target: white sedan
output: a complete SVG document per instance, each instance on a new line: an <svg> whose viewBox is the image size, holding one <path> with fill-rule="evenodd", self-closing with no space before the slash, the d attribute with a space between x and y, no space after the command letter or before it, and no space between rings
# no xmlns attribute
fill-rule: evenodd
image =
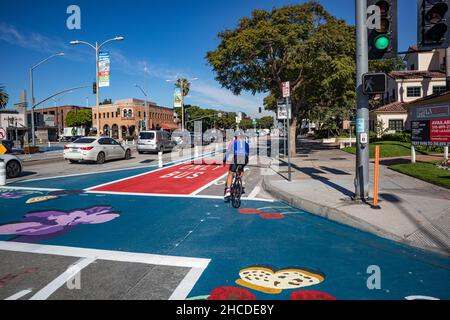
<svg viewBox="0 0 450 320"><path fill-rule="evenodd" d="M6 174L7 178L11 179L12 178L16 178L20 176L23 170L23 164L22 160L17 157L13 155L6 154L1 156L0 155L0 159L4 161L5 162L6 170Z"/></svg>
<svg viewBox="0 0 450 320"><path fill-rule="evenodd" d="M106 137L97 138L93 137L83 137L64 147L64 159L68 160L72 163L76 163L82 161L93 161L99 164L103 164L106 160L121 159L130 159L132 154L130 148L121 144L112 138Z"/></svg>

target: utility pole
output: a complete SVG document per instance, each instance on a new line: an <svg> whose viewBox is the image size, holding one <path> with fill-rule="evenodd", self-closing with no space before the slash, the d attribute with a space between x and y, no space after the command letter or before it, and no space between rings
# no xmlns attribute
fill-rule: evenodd
<svg viewBox="0 0 450 320"><path fill-rule="evenodd" d="M450 47L447 47L446 50L446 91L450 91ZM448 145L444 147L444 159L448 164L449 158L449 147Z"/></svg>
<svg viewBox="0 0 450 320"><path fill-rule="evenodd" d="M368 133L369 125L369 97L363 94L363 75L368 72L368 31L366 23L367 21L367 0L355 0L356 4L356 24L357 66L356 83L357 105L357 115L356 119L357 135L357 155L356 159L355 200L361 200L366 201L369 197L369 143ZM365 136L367 139L366 144L361 141Z"/></svg>

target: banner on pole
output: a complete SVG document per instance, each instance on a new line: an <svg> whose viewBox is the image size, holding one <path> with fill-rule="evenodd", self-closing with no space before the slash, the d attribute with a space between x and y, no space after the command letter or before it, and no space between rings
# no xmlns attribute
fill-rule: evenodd
<svg viewBox="0 0 450 320"><path fill-rule="evenodd" d="M183 102L182 94L180 89L176 89L174 95L174 107L177 108L181 108L182 106L182 100Z"/></svg>
<svg viewBox="0 0 450 320"><path fill-rule="evenodd" d="M110 56L109 52L100 52L99 55L99 87L109 87L110 85Z"/></svg>

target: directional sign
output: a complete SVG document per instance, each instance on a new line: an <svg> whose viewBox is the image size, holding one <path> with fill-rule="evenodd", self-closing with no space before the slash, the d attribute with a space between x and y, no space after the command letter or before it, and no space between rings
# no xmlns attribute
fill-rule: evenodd
<svg viewBox="0 0 450 320"><path fill-rule="evenodd" d="M363 75L363 94L366 95L384 94L386 92L387 88L387 75L384 73L368 73Z"/></svg>
<svg viewBox="0 0 450 320"><path fill-rule="evenodd" d="M0 128L0 140L2 140L6 138L6 132L4 128Z"/></svg>
<svg viewBox="0 0 450 320"><path fill-rule="evenodd" d="M2 144L0 142L0 156L5 154L7 151L6 147Z"/></svg>
<svg viewBox="0 0 450 320"><path fill-rule="evenodd" d="M282 83L282 88L283 98L288 98L292 95L291 94L290 82L286 82Z"/></svg>

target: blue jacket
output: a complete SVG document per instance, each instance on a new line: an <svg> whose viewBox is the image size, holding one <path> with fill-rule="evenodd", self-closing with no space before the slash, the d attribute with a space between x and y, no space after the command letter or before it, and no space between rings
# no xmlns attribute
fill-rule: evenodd
<svg viewBox="0 0 450 320"><path fill-rule="evenodd" d="M249 144L246 140L240 139L233 139L233 140L229 145L227 151L225 155L224 162L225 160L226 162L230 155L233 155L234 157L239 156L244 156L248 157L249 155L250 149Z"/></svg>

